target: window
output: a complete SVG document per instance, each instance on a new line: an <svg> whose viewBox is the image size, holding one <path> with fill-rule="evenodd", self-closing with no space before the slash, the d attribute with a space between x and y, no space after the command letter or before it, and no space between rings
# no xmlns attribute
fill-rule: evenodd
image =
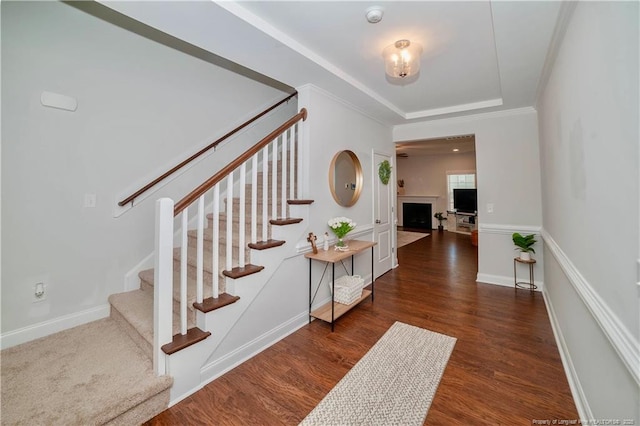
<svg viewBox="0 0 640 426"><path fill-rule="evenodd" d="M454 172L447 172L447 179L448 209L451 212L454 208L453 190L459 188L465 188L476 189L476 176L475 171L456 171Z"/></svg>

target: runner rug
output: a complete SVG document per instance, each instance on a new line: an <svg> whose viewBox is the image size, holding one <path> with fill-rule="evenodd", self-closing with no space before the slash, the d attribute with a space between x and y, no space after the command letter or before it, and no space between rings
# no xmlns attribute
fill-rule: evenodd
<svg viewBox="0 0 640 426"><path fill-rule="evenodd" d="M397 247L401 247L409 244L430 235L429 233L422 233L403 231L397 231Z"/></svg>
<svg viewBox="0 0 640 426"><path fill-rule="evenodd" d="M396 322L365 355L325 397L313 411L302 421L301 425L422 425L424 421L449 358L457 339L399 322Z"/></svg>

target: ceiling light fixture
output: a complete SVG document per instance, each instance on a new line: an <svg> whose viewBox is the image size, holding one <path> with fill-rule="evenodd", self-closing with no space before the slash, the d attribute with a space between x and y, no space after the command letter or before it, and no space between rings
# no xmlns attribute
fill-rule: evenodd
<svg viewBox="0 0 640 426"><path fill-rule="evenodd" d="M384 13L382 9L382 8L375 6L371 7L366 10L366 15L365 15L368 22L373 24L377 23L381 21Z"/></svg>
<svg viewBox="0 0 640 426"><path fill-rule="evenodd" d="M397 41L383 50L383 55L385 62L385 71L388 76L395 78L405 78L417 74L420 68L420 56L422 49L420 45L405 39Z"/></svg>
<svg viewBox="0 0 640 426"><path fill-rule="evenodd" d="M459 152L459 149L457 148L455 148L451 151L455 152Z"/></svg>

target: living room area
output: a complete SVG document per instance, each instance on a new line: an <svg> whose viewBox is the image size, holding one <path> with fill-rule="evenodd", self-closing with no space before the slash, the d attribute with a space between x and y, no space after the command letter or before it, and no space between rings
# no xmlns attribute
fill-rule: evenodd
<svg viewBox="0 0 640 426"><path fill-rule="evenodd" d="M473 133L432 139L406 142L396 142L397 205L398 247L402 247L405 243L414 241L420 232L448 231L469 235L471 243L477 246L477 218L478 214L475 139Z"/></svg>

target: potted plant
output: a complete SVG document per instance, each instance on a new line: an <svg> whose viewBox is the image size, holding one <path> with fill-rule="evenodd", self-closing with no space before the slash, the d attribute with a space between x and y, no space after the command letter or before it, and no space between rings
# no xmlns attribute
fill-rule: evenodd
<svg viewBox="0 0 640 426"><path fill-rule="evenodd" d="M438 230L440 232L442 232L444 228L443 226L443 222L447 220L446 216L445 218L443 212L436 212L434 215L435 218L439 221Z"/></svg>
<svg viewBox="0 0 640 426"><path fill-rule="evenodd" d="M537 241L534 234L526 235L522 235L516 232L512 234L512 240L516 246L516 250L520 250L520 259L525 261L531 260L530 253L535 253L533 246Z"/></svg>
<svg viewBox="0 0 640 426"><path fill-rule="evenodd" d="M405 183L403 179L399 179L398 182L398 193L399 195L403 195L404 193L404 185Z"/></svg>

